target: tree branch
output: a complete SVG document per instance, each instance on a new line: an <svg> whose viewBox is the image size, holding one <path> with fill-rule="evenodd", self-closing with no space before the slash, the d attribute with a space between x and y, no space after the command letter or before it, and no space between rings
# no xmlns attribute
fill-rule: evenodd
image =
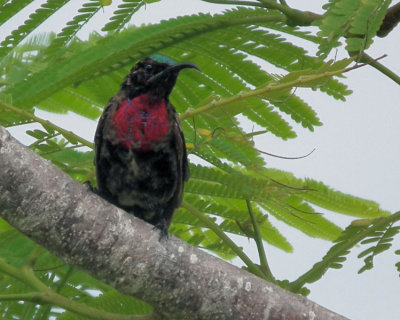
<svg viewBox="0 0 400 320"><path fill-rule="evenodd" d="M400 2L399 2L388 9L384 19L380 28L376 34L380 37L384 37L388 35L397 25L400 21Z"/></svg>
<svg viewBox="0 0 400 320"><path fill-rule="evenodd" d="M152 226L128 214L105 201L15 140L4 128L0 127L0 216L12 225L70 265L75 266L87 272L97 279L111 285L121 292L143 300L152 305L160 314L169 319L268 319L312 319L343 320L346 319L298 295L293 294L189 245L181 240L171 236L167 240L159 241L159 234Z"/></svg>

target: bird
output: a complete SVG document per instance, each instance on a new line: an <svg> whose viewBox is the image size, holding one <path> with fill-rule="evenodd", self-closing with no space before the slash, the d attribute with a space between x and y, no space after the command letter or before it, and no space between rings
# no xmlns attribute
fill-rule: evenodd
<svg viewBox="0 0 400 320"><path fill-rule="evenodd" d="M174 87L181 70L189 68L200 70L195 64L187 62L176 63L168 57L160 55L153 55L138 62L131 70L124 80L117 94L110 99L99 120L95 135L95 157L94 162L96 170L97 187L96 192L108 201L141 219L151 224L160 231L160 240L164 237L168 237L168 229L174 212L181 204L184 184L189 178L189 170L186 147L183 133L178 114L169 100L169 96Z"/></svg>

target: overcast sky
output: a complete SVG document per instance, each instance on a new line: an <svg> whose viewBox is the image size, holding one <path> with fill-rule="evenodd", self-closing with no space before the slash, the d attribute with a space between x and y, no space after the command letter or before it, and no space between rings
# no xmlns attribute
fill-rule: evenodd
<svg viewBox="0 0 400 320"><path fill-rule="evenodd" d="M298 138L286 142L268 135L257 138L258 148L276 154L290 156L303 155L316 148L314 153L304 159L291 161L267 157L268 166L292 172L299 177L308 177L322 181L335 189L378 202L385 209L394 212L400 209L399 198L400 169L398 164L400 157L400 147L398 141L400 134L400 88L392 81L369 66L348 73L345 82L354 93L345 102L337 101L325 95L308 90L299 90L295 92L316 109L323 125L311 133L298 127ZM400 248L399 236L393 245L394 249L375 258L375 268L358 276L357 272L363 264L362 260L356 259L360 249L353 250L341 270L330 270L318 283L307 286L312 290L309 298L334 311L355 320L400 320L400 278L394 264L400 260L392 251ZM279 278L293 280L306 271L325 254L331 244L327 242L308 238L296 230L272 219L275 223L294 246L295 250L294 254L287 254L267 244L266 248L272 271ZM162 19L179 15L200 12L219 12L224 7L195 0L163 0L162 2L148 5L135 15L132 23L137 24L156 22ZM399 50L400 36L399 27L385 39L378 39L367 52L370 56L377 57L385 54L389 56L381 61L394 72L400 74ZM41 116L46 117L64 127L70 129L92 141L96 123L72 114L65 117L56 116L42 112ZM97 30L112 13L115 7L110 6L99 12L96 18L79 36L83 38L87 37L88 30ZM322 12L321 7L324 1L293 0L287 2L296 8ZM41 27L39 31L59 31L62 26L57 21L67 21L56 17ZM254 260L258 261L257 251L254 245L246 240L240 239L242 245ZM344 227L353 219L328 213L328 218ZM77 0L62 15L74 15L73 7L78 6L85 1ZM19 129L11 131L14 135L26 142L28 142ZM6 35L7 28L1 28L0 40ZM344 52L338 51L338 57L344 57Z"/></svg>

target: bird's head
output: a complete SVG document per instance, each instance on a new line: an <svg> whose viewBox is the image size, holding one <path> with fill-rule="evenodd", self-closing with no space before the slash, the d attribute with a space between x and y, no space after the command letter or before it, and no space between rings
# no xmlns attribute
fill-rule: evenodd
<svg viewBox="0 0 400 320"><path fill-rule="evenodd" d="M193 68L199 70L199 69L195 64L186 62L182 63L175 63L173 60L163 56L155 55L150 58L146 58L137 63L126 78L122 85L122 89L126 90L130 99L144 93L148 93L153 96L167 98L171 92L175 84L180 71L186 68Z"/></svg>

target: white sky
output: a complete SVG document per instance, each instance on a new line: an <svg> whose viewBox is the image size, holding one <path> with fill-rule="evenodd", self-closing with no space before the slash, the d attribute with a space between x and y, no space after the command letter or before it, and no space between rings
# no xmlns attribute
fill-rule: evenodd
<svg viewBox="0 0 400 320"><path fill-rule="evenodd" d="M344 103L310 90L298 90L296 93L313 106L324 124L312 133L301 129L297 130L298 138L286 142L267 135L256 140L258 148L275 154L291 156L304 155L316 147L316 152L304 159L291 161L267 157L268 166L292 172L299 177L310 177L324 182L335 189L378 202L385 210L399 211L400 151L399 139L400 135L400 90L397 84L370 67L364 67L347 74L345 82L353 92ZM312 290L309 298L329 309L355 320L400 320L400 282L399 275L394 265L400 258L394 255L393 251L400 248L400 236L394 243L393 250L375 258L375 268L358 276L357 272L364 262L356 258L361 249L354 249L344 264L344 268L339 270L329 270L325 276L316 283L308 286ZM327 242L308 238L296 230L277 222L276 224L294 246L296 251L292 254L286 254L266 244L267 254L273 274L279 278L293 280L306 271L325 254L331 244ZM148 5L135 15L132 23L139 25L174 16L199 12L219 12L223 7L196 0L163 0L162 2ZM399 27L385 39L377 39L367 53L374 57L389 55L381 62L400 75L400 63L398 59L400 38ZM42 112L42 117L46 116L66 128L70 128L87 139L92 141L96 124L76 115L71 114L65 117L59 117ZM57 22L66 20L65 15L74 15L73 7L79 6L84 0L76 0L63 14L63 20L56 17L41 27L40 31L59 31L62 26ZM115 8L114 4L99 12L95 20L88 25L88 30L97 30L112 13ZM287 1L295 8L320 12L323 1ZM259 261L255 245L240 238L240 243L254 260ZM326 215L341 226L347 225L352 219L332 214ZM0 31L0 40L4 37L10 25L5 25ZM12 130L13 134L26 142L21 131ZM87 32L79 34L84 38ZM342 50L337 55L342 56Z"/></svg>

